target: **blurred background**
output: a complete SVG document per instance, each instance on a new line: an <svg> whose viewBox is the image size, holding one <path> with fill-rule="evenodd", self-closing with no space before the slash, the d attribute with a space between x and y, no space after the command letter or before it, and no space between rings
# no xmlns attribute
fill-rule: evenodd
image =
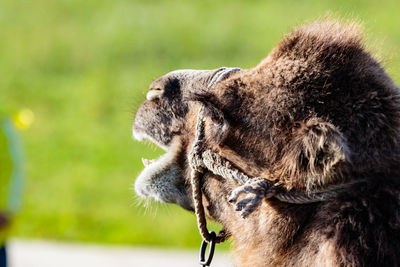
<svg viewBox="0 0 400 267"><path fill-rule="evenodd" d="M400 84L400 2L396 0L291 1L287 0L273 1L214 1L209 0L195 1L173 0L164 1L104 0L0 0L0 103L18 124L18 115L22 110L30 119L29 127L16 125L24 147L26 174L22 205L10 235L15 238L149 246L184 248L197 248L201 240L197 230L195 216L172 205L149 204L146 209L132 192L134 180L142 168L141 157L154 158L162 152L153 145L139 143L131 138L131 124L138 105L145 99L145 94L151 81L169 71L182 68L213 69L222 66L252 67L262 60L285 33L295 26L331 14L345 18L353 18L365 24L368 45L379 57L393 79Z"/></svg>

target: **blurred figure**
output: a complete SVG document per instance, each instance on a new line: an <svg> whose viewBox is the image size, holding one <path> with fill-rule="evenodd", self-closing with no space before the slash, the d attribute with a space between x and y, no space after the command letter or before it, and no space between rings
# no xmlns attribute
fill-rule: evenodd
<svg viewBox="0 0 400 267"><path fill-rule="evenodd" d="M6 252L5 245L3 244L0 249L0 267L6 267L7 265L7 257Z"/></svg>
<svg viewBox="0 0 400 267"><path fill-rule="evenodd" d="M20 116L20 112L14 121L3 112L0 111L0 267L7 267L6 240L13 220L19 208L22 183L24 173L22 149L14 124L20 129L19 123L21 123Z"/></svg>

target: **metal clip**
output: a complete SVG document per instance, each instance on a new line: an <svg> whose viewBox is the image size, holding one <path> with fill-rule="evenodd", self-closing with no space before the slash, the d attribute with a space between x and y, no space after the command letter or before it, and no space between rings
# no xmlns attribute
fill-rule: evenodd
<svg viewBox="0 0 400 267"><path fill-rule="evenodd" d="M216 234L214 231L210 231L209 233L211 237L209 250L207 260L205 258L206 249L208 244L205 240L202 241L200 249L200 259L199 261L200 265L205 266L210 266L211 262L213 258L215 247Z"/></svg>

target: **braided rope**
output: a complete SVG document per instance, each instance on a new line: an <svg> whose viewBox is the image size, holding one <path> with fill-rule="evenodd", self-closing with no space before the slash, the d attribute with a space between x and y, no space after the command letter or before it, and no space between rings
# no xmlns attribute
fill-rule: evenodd
<svg viewBox="0 0 400 267"><path fill-rule="evenodd" d="M268 183L270 187L274 187L277 189L275 194L272 196L283 202L295 204L304 204L325 201L335 196L339 192L356 183L361 181L357 181L331 186L319 191L314 191L309 193L290 191L286 191L276 185L271 181L265 179L265 183ZM205 150L202 154L203 163L206 168L214 174L223 177L223 178L232 180L236 182L240 185L243 185L256 178L251 178L237 169L227 160L223 158L218 154L210 150ZM263 177L258 179L264 179Z"/></svg>
<svg viewBox="0 0 400 267"><path fill-rule="evenodd" d="M247 182L250 178L232 166L232 164L228 161L222 158L221 156L214 152L210 150L205 150L202 154L202 156L203 162L206 168L215 174L221 176L225 178L229 178L235 181L240 184L243 184Z"/></svg>
<svg viewBox="0 0 400 267"><path fill-rule="evenodd" d="M200 157L199 157L201 149L203 148L204 132L204 119L203 115L204 111L204 107L201 107L199 112L197 121L196 126L195 141L189 155L190 160L191 172L191 182L194 205L198 228L201 235L204 240L209 243L211 242L212 238L207 228L207 222L202 201L201 181L203 177L203 172L204 166ZM224 242L228 237L225 230L221 230L215 239L215 242L218 243Z"/></svg>

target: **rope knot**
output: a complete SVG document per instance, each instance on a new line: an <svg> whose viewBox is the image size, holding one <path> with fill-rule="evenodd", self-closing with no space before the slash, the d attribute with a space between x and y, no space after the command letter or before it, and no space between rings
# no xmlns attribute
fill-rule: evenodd
<svg viewBox="0 0 400 267"><path fill-rule="evenodd" d="M231 194L228 200L231 203L235 204L235 211L241 211L241 217L245 218L256 209L261 205L263 199L267 199L273 197L277 192L279 187L275 185L272 181L269 181L263 178L257 178L259 177L250 179L244 184L235 189ZM239 198L242 194L246 195L239 201Z"/></svg>

